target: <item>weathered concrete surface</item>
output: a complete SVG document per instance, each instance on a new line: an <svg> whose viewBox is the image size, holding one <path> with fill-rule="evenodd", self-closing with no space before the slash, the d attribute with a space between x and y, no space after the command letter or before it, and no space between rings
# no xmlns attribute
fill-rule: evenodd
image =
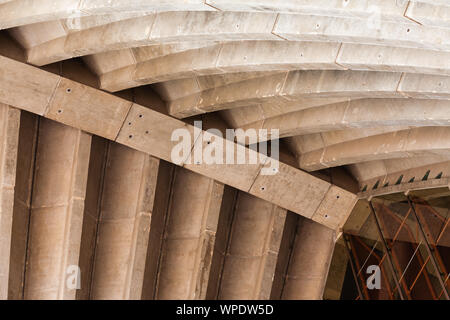
<svg viewBox="0 0 450 320"><path fill-rule="evenodd" d="M431 154L449 156L450 152L449 139L450 131L450 127L422 127L412 129L377 135L336 144L320 149L303 154L300 159L300 166L304 169L310 171L346 164L363 162L371 160L377 160L399 158L407 158L413 155L418 156L425 156Z"/></svg>
<svg viewBox="0 0 450 320"><path fill-rule="evenodd" d="M21 111L0 103L0 300L4 300L8 298L8 286L10 270L11 247L13 232L14 203L15 193L17 158L19 139L20 116Z"/></svg>
<svg viewBox="0 0 450 320"><path fill-rule="evenodd" d="M38 124L39 120L37 116L33 114L21 111L17 159L15 189L14 196L14 208L12 226L12 235L10 253L10 267L8 287L8 299L23 299L24 289L26 260L28 240L28 229L31 210L31 202L36 150L38 131Z"/></svg>
<svg viewBox="0 0 450 320"><path fill-rule="evenodd" d="M131 49L91 56L87 59L100 76L101 88L112 92L142 85L191 77L238 72L278 71L289 70L356 70L402 72L446 75L450 75L449 53L431 50L341 43L291 41L293 42L271 41L241 41L218 44L213 43L199 47L202 43L194 43L194 48L184 50L179 47L188 47L188 43L162 45L164 54L142 56L141 51L155 51L158 46ZM116 65L117 69L106 72L101 71L104 65ZM280 55L270 54L277 51ZM284 57L281 61L279 55Z"/></svg>
<svg viewBox="0 0 450 320"><path fill-rule="evenodd" d="M222 243L218 244L214 253L216 259L221 259L223 266L221 271L214 274L214 278L210 279L216 286L216 290L207 298L214 299L269 299L279 250L282 233L286 218L286 211L268 202L256 198L247 194L240 192L234 205L234 211L228 224L221 225L225 237L221 238Z"/></svg>
<svg viewBox="0 0 450 320"><path fill-rule="evenodd" d="M389 99L361 99L357 100L327 105L289 113L248 124L242 127L244 129L267 129L269 134L271 129L279 129L279 136L283 137L300 136L315 133L348 129L353 128L383 128L389 126L448 126L450 123L450 114L446 111L450 104L449 100L437 100ZM263 136L262 139L269 139L270 135L266 137Z"/></svg>
<svg viewBox="0 0 450 320"><path fill-rule="evenodd" d="M219 216L222 203L223 190L224 186L212 180L184 169L178 168L175 173L164 233L164 239L162 244L155 299L205 299Z"/></svg>
<svg viewBox="0 0 450 320"><path fill-rule="evenodd" d="M151 220L159 160L148 155L115 143L110 143L108 153L102 192L101 197L101 211L98 219L97 236L90 297L92 299L141 299Z"/></svg>
<svg viewBox="0 0 450 320"><path fill-rule="evenodd" d="M370 19L351 16L337 16L301 14L289 14L270 12L237 12L187 11L150 13L145 16L128 17L111 19L111 23L101 25L92 22L92 27L68 34L64 31L49 37L47 42L39 41L27 50L28 62L38 65L42 65L78 56L157 43L166 43L178 41L197 41L264 40L316 41L321 40L337 42L347 42L369 44L380 44L404 47L448 51L450 44L446 39L449 33L448 29L434 26L423 27L406 18L400 23L396 21L383 21L381 14L367 10ZM40 29L50 29L47 24L27 32L32 33ZM171 21L176 21L177 29L173 28ZM19 38L23 39L22 33L18 32ZM239 20L239 25L233 22ZM327 28L331 24L334 28ZM52 32L58 28L51 28Z"/></svg>
<svg viewBox="0 0 450 320"><path fill-rule="evenodd" d="M318 300L322 299L335 244L335 235L334 231L303 217L299 217L294 244L289 262L281 299L310 300Z"/></svg>
<svg viewBox="0 0 450 320"><path fill-rule="evenodd" d="M78 130L43 118L40 123L36 160L29 231L24 294L24 299L74 299L76 291L66 285L68 267L72 265L78 266L79 260L83 215L91 142L91 136Z"/></svg>

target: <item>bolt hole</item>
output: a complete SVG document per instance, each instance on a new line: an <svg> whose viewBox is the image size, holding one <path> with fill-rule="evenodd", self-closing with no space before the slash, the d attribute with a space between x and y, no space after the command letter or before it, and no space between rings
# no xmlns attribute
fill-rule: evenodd
<svg viewBox="0 0 450 320"><path fill-rule="evenodd" d="M335 198L339 199L341 197L339 195Z"/></svg>
<svg viewBox="0 0 450 320"><path fill-rule="evenodd" d="M128 125L131 125L133 123L129 122Z"/></svg>
<svg viewBox="0 0 450 320"><path fill-rule="evenodd" d="M130 140L133 136L131 135L129 135Z"/></svg>
<svg viewBox="0 0 450 320"><path fill-rule="evenodd" d="M140 113L139 118L142 118L144 116L141 114Z"/></svg>
<svg viewBox="0 0 450 320"><path fill-rule="evenodd" d="M325 215L325 218L328 218L328 215Z"/></svg>
<svg viewBox="0 0 450 320"><path fill-rule="evenodd" d="M407 33L411 32L410 31L409 27L407 30Z"/></svg>
<svg viewBox="0 0 450 320"><path fill-rule="evenodd" d="M261 187L261 190L264 191L265 189L265 187Z"/></svg>
<svg viewBox="0 0 450 320"><path fill-rule="evenodd" d="M61 113L62 113L62 110L61 109L56 112Z"/></svg>
<svg viewBox="0 0 450 320"><path fill-rule="evenodd" d="M145 131L146 134L150 134L149 133L148 129L147 131Z"/></svg>
<svg viewBox="0 0 450 320"><path fill-rule="evenodd" d="M67 88L66 91L67 93L71 93L72 91L72 89L71 88Z"/></svg>

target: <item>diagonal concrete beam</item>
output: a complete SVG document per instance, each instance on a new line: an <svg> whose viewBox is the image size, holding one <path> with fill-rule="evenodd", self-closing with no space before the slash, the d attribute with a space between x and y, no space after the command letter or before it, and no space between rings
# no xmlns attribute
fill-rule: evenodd
<svg viewBox="0 0 450 320"><path fill-rule="evenodd" d="M450 128L446 127L423 127L373 136L336 144L320 149L303 154L300 159L300 167L306 170L311 171L353 163L357 163L375 160L402 158L432 154L447 156L450 155Z"/></svg>
<svg viewBox="0 0 450 320"><path fill-rule="evenodd" d="M0 75L0 85L4 90L0 90L0 101L44 116L65 124L118 142L161 159L172 162L171 152L175 142L171 140L172 132L176 129L184 128L190 132L190 136L196 138L193 127L185 123L149 109L103 92L7 58L0 57L0 65L3 71ZM261 198L329 226L331 228L339 228L345 221L355 201L355 195L281 162L277 173L273 175L261 175L262 164L209 165L205 164L189 164L185 162L184 166L188 169ZM256 152L224 139L222 144L246 154L247 159L250 154ZM332 208L338 208L332 216L327 212ZM274 159L266 158L265 165L271 164ZM209 142L198 139L194 142L207 144ZM254 154L257 159L261 155Z"/></svg>

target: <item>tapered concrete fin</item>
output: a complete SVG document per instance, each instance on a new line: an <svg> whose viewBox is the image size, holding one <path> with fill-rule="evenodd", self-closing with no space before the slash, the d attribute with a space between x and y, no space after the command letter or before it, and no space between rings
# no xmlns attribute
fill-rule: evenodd
<svg viewBox="0 0 450 320"><path fill-rule="evenodd" d="M20 117L21 111L0 103L0 300L4 300L8 298L8 285L10 272L14 272L14 270L10 271L11 259L11 249L13 233L14 202L15 194L17 157L19 146Z"/></svg>
<svg viewBox="0 0 450 320"><path fill-rule="evenodd" d="M165 225L163 242L158 273L158 278L155 299L204 299L206 294L220 210L222 204L223 190L223 185L205 177L181 168L177 168L172 186L170 203Z"/></svg>
<svg viewBox="0 0 450 320"><path fill-rule="evenodd" d="M298 217L298 223L292 250L290 256L281 296L282 299L307 300L318 300L322 299L335 244L335 233L334 231L308 219L302 217Z"/></svg>
<svg viewBox="0 0 450 320"><path fill-rule="evenodd" d="M148 155L118 144L111 142L109 146L102 190L100 215L97 230L97 235L90 298L95 299L141 299L150 228L158 170L159 160Z"/></svg>
<svg viewBox="0 0 450 320"><path fill-rule="evenodd" d="M76 289L79 261L83 214L91 144L91 136L77 129L65 126L50 120L42 119L40 123L33 188L31 213L28 239L27 262L25 273L24 299L75 299Z"/></svg>
<svg viewBox="0 0 450 320"><path fill-rule="evenodd" d="M19 141L17 155L16 177L14 199L14 209L12 225L12 234L10 254L10 267L8 289L8 299L23 299L25 278L24 279L25 271L28 241L29 222L31 211L31 203L33 182L36 150L39 124L39 117L33 114L26 112L21 112L20 120Z"/></svg>
<svg viewBox="0 0 450 320"><path fill-rule="evenodd" d="M90 297L97 241L99 221L101 209L102 193L104 185L104 178L109 145L109 142L105 139L93 135L92 140L87 183L86 190L86 196L84 209L81 242L79 263L81 274L80 287L76 295L77 300L88 300Z"/></svg>
<svg viewBox="0 0 450 320"><path fill-rule="evenodd" d="M215 293L211 292L210 298L221 299L269 299L283 230L286 218L286 211L270 203L247 194L239 192L231 219L226 219L220 227L226 229L220 232L228 237L221 237L222 243L217 245L213 258L222 261L223 266L221 271L215 274L216 278L209 280L217 283Z"/></svg>

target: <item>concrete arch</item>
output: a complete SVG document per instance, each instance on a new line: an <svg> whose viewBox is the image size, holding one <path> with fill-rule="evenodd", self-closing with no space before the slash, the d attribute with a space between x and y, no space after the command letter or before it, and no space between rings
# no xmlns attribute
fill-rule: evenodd
<svg viewBox="0 0 450 320"><path fill-rule="evenodd" d="M166 54L149 56L141 51L147 51L151 48L139 48L123 50L128 52L111 52L109 56L112 61L108 61L108 53L90 56L88 60L90 64L95 66L104 64L122 66L117 69L102 73L99 67L95 67L99 72L101 87L108 91L118 91L138 86L200 75L209 75L238 72L301 70L357 70L403 72L442 75L450 75L450 53L423 49L414 49L341 43L290 41L246 41L211 44L200 44L191 49L170 51ZM162 47L174 46L183 44L163 45ZM274 56L273 52L279 53Z"/></svg>
<svg viewBox="0 0 450 320"><path fill-rule="evenodd" d="M181 118L202 113L266 103L276 104L295 101L299 99L310 98L345 98L349 99L370 98L399 98L404 97L436 99L449 99L450 77L442 76L406 74L386 72L346 71L328 71L293 71L273 74L263 77L255 78L233 83L226 86L217 87L199 92L195 91L191 94L168 102L169 111L171 115Z"/></svg>
<svg viewBox="0 0 450 320"><path fill-rule="evenodd" d="M300 167L307 171L311 171L348 164L360 163L375 160L402 158L407 158L413 156L421 156L431 154L446 156L450 156L450 128L446 127L422 127L408 130L399 131L392 133L383 134L355 140L337 144L303 154L300 159Z"/></svg>
<svg viewBox="0 0 450 320"><path fill-rule="evenodd" d="M243 126L243 129L267 129L270 135L270 130L275 129L279 129L279 137L287 137L331 131L355 128L361 129L366 128L380 128L388 126L450 126L450 112L448 112L450 105L450 101L446 100L404 99L398 99L361 99L315 107L270 118Z"/></svg>
<svg viewBox="0 0 450 320"><path fill-rule="evenodd" d="M133 47L181 41L217 41L250 40L326 41L362 44L369 44L449 51L450 43L445 40L449 37L450 29L435 27L422 26L405 19L406 23L383 21L375 29L364 19L353 17L342 17L319 15L288 14L271 12L192 11L152 13L146 16L127 19L67 34L37 45L27 50L28 62L37 65L42 65L74 57ZM334 28L328 28L331 24Z"/></svg>

